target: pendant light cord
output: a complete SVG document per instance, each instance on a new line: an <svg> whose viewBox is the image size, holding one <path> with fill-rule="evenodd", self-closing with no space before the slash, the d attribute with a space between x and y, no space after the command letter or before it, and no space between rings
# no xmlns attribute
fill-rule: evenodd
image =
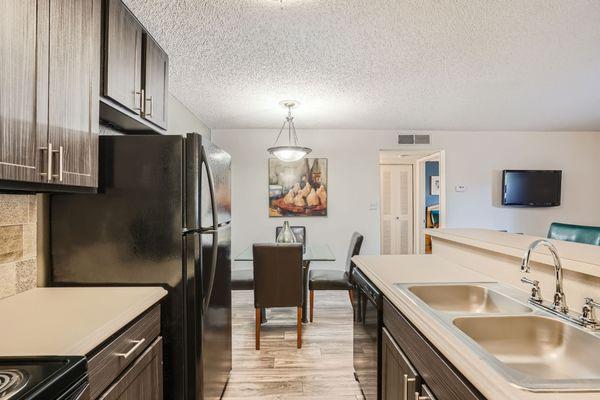
<svg viewBox="0 0 600 400"><path fill-rule="evenodd" d="M293 120L294 118L291 113L292 106L287 106L288 110L288 114L279 132L273 145L274 148L277 144L280 138L284 129L287 123L288 126L288 144L292 145L292 139L293 137L294 146L298 146L298 139L295 127Z"/></svg>

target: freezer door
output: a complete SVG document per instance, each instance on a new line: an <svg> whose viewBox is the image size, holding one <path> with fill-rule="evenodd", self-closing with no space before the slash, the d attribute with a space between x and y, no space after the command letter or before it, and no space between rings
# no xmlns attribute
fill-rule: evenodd
<svg viewBox="0 0 600 400"><path fill-rule="evenodd" d="M216 400L220 399L228 380L232 365L231 286L231 227L227 225L219 229L215 235L202 234L202 278L205 307L202 319L202 351L201 358L203 374L203 400ZM208 289L212 283L212 290ZM217 260L212 265L213 260Z"/></svg>
<svg viewBox="0 0 600 400"><path fill-rule="evenodd" d="M188 322L195 327L187 330L195 342L189 346L195 349L194 365L190 365L189 377L191 386L195 387L197 399L208 400L220 399L226 385L232 367L231 310L231 264L230 249L231 245L230 220L230 156L209 142L197 147L194 143L202 143L202 137L189 136L189 141L187 181L191 181L196 173L195 167L189 164L195 161L197 153L202 161L197 164L200 176L199 182L199 203L200 229L191 228L196 221L192 216L196 209L194 183L188 183L188 213L186 235L198 235L199 241L192 244L199 243L199 259L194 261L195 291L187 296L195 298L194 315L189 315Z"/></svg>
<svg viewBox="0 0 600 400"><path fill-rule="evenodd" d="M185 327L187 338L187 354L186 375L188 391L187 400L217 400L221 398L232 368L231 259L230 253L231 241L230 227L228 223L224 228L204 233L192 232L184 235L186 254L186 281L187 315Z"/></svg>
<svg viewBox="0 0 600 400"><path fill-rule="evenodd" d="M209 188L209 180L212 179L216 204L216 210L217 224L222 225L231 220L231 156L226 152L209 141L204 141L202 151L203 161L200 202L201 212L201 223L203 228L207 228L213 225L212 216L213 212L211 202Z"/></svg>
<svg viewBox="0 0 600 400"><path fill-rule="evenodd" d="M201 240L201 235L196 232L191 232L183 236L184 242L185 262L184 266L185 276L185 282L186 316L184 324L184 331L186 336L185 357L186 361L185 370L186 390L187 390L185 399L190 400L202 400L202 366L201 362L202 352L201 344L202 330L202 287Z"/></svg>

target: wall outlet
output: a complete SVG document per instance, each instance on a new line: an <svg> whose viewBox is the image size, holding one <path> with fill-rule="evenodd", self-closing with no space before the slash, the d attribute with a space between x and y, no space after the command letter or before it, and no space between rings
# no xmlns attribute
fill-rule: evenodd
<svg viewBox="0 0 600 400"><path fill-rule="evenodd" d="M462 185L456 185L455 187L455 191L458 192L465 192L466 190L466 186Z"/></svg>

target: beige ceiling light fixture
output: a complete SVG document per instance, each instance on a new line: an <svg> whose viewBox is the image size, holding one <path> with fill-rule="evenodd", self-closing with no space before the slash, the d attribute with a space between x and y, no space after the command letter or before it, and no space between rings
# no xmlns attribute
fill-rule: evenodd
<svg viewBox="0 0 600 400"><path fill-rule="evenodd" d="M282 107L288 108L288 114L276 138L274 145L266 150L283 162L292 162L300 160L310 153L312 149L300 145L298 139L291 110L299 105L298 101L290 100L286 100L279 103ZM280 138L286 126L287 124L288 141L288 145L277 145Z"/></svg>

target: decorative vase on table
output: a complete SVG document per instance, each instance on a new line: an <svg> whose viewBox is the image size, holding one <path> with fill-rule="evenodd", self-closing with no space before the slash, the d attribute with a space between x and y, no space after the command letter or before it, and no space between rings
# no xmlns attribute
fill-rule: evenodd
<svg viewBox="0 0 600 400"><path fill-rule="evenodd" d="M280 232L276 239L277 243L296 243L297 241L295 236L290 226L289 221L284 221L283 226L283 227Z"/></svg>

